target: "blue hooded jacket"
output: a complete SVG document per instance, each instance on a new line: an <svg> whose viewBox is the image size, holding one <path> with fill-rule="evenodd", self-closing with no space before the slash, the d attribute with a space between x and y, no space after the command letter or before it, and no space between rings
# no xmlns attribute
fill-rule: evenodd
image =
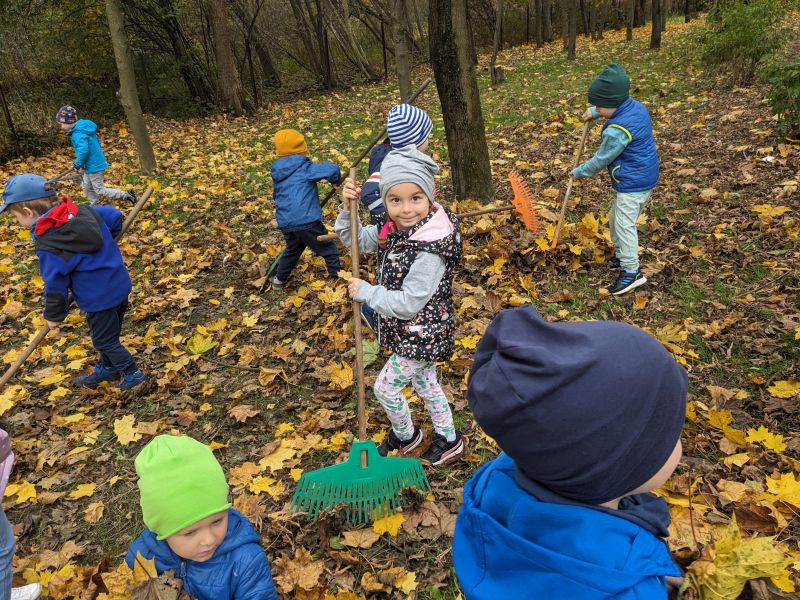
<svg viewBox="0 0 800 600"><path fill-rule="evenodd" d="M120 232L122 224L122 213L114 207L78 205L78 214L60 227L52 228L37 236L33 233L36 226L36 221L31 228L41 276L44 282L44 317L49 321L62 322L68 314L70 292L81 311L97 312L113 308L121 304L128 296L131 290L131 280L114 237Z"/></svg>
<svg viewBox="0 0 800 600"><path fill-rule="evenodd" d="M97 125L90 120L84 119L79 119L72 128L66 131L66 135L70 137L76 156L73 167L77 169L84 169L86 173L94 173L106 170L108 165L103 153L97 131Z"/></svg>
<svg viewBox="0 0 800 600"><path fill-rule="evenodd" d="M457 519L453 549L455 568L467 600L495 600L499 598L563 598L571 600L598 600L602 599L651 600L667 598L665 576L680 576L680 571L674 563L664 542L641 526L610 513L584 506L541 502L517 484L513 459L504 454L481 467L465 485L463 503Z"/></svg>
<svg viewBox="0 0 800 600"><path fill-rule="evenodd" d="M165 540L158 541L155 533L147 529L132 543L124 560L132 569L138 551L146 559L155 559L156 568L159 575L168 570L175 570L175 576L183 580L183 588L187 594L200 600L278 600L268 561L257 534L248 520L235 509L228 509L228 531L223 541L209 560L202 562L184 560L173 552Z"/></svg>
<svg viewBox="0 0 800 600"><path fill-rule="evenodd" d="M623 104L619 106L603 128L615 127L625 133L629 141L623 152L608 165L608 171L611 176L613 188L619 192L628 193L648 191L657 185L659 178L659 158L654 139L651 120L646 107L632 98L628 98Z"/></svg>
<svg viewBox="0 0 800 600"><path fill-rule="evenodd" d="M306 155L294 154L274 160L271 169L278 227L284 232L299 231L310 228L313 224L322 220L322 212L316 183L324 179L336 185L342 181L339 166L333 163L313 163Z"/></svg>
<svg viewBox="0 0 800 600"><path fill-rule="evenodd" d="M370 222L374 225L382 225L383 219L386 213L386 209L380 195L380 171L382 163L387 154L392 151L392 147L387 139L372 150L368 165L369 177L363 185L360 197L362 202L370 212Z"/></svg>

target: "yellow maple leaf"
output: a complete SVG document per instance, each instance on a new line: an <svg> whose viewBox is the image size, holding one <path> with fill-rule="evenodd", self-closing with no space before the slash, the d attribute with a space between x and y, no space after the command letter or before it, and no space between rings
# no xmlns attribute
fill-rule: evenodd
<svg viewBox="0 0 800 600"><path fill-rule="evenodd" d="M297 468L294 468L290 469L290 476L295 482L299 481L302 475L303 471L303 469Z"/></svg>
<svg viewBox="0 0 800 600"><path fill-rule="evenodd" d="M93 483L87 484L79 484L76 489L71 492L68 496L71 499L79 499L85 497L91 497L95 493L97 485Z"/></svg>
<svg viewBox="0 0 800 600"><path fill-rule="evenodd" d="M217 342L213 340L210 336L205 336L199 333L197 333L190 338L187 342L187 346L190 352L196 355L201 355L207 352L216 346L217 346Z"/></svg>
<svg viewBox="0 0 800 600"><path fill-rule="evenodd" d="M65 356L71 360L73 360L85 357L88 355L88 350L84 347L79 345L72 346L64 351Z"/></svg>
<svg viewBox="0 0 800 600"><path fill-rule="evenodd" d="M380 537L380 535L369 529L358 529L360 530L346 531L342 533L342 542L347 546L365 549L371 548Z"/></svg>
<svg viewBox="0 0 800 600"><path fill-rule="evenodd" d="M318 298L326 304L333 305L339 304L345 301L347 289L343 286L333 288L329 287L318 293Z"/></svg>
<svg viewBox="0 0 800 600"><path fill-rule="evenodd" d="M790 208L786 206L773 206L769 204L762 204L758 205L754 205L752 208L752 211L764 216L771 217L780 216L790 211Z"/></svg>
<svg viewBox="0 0 800 600"><path fill-rule="evenodd" d="M283 468L286 461L294 457L296 453L296 450L282 443L279 447L259 461L259 468L262 470L269 468L272 473Z"/></svg>
<svg viewBox="0 0 800 600"><path fill-rule="evenodd" d="M18 484L12 484L8 485L5 491L5 496L10 497L16 495L15 505L21 504L29 500L35 501L37 496L35 485L26 481L24 481Z"/></svg>
<svg viewBox="0 0 800 600"><path fill-rule="evenodd" d="M67 388L60 386L53 390L52 390L48 396L48 401L53 401L68 395L70 390Z"/></svg>
<svg viewBox="0 0 800 600"><path fill-rule="evenodd" d="M780 550L775 547L772 537L758 537L743 539L735 517L714 544L712 549L705 550L700 558L688 568L690 586L696 591L701 598L713 598L721 600L736 600L748 580L766 577L779 577L789 562Z"/></svg>
<svg viewBox="0 0 800 600"><path fill-rule="evenodd" d="M783 436L778 434L772 434L762 425L757 430L753 429L748 429L747 434L746 441L752 443L761 443L766 448L782 454L786 449L786 445L783 440Z"/></svg>
<svg viewBox="0 0 800 600"><path fill-rule="evenodd" d="M102 519L104 512L105 507L103 501L99 501L88 504L90 505L85 509L84 514L84 518L88 523L93 524L97 523Z"/></svg>
<svg viewBox="0 0 800 600"><path fill-rule="evenodd" d="M69 376L63 372L56 372L51 375L42 379L38 383L38 385L43 386L52 385L61 382Z"/></svg>
<svg viewBox="0 0 800 600"><path fill-rule="evenodd" d="M778 500L794 506L800 509L800 481L795 478L794 474L790 473L783 473L779 479L768 478L766 479L768 491L776 496Z"/></svg>
<svg viewBox="0 0 800 600"><path fill-rule="evenodd" d="M282 434L294 429L294 425L285 421L284 423L279 424L274 434L276 438L281 436Z"/></svg>
<svg viewBox="0 0 800 600"><path fill-rule="evenodd" d="M499 257L495 259L492 265L483 269L481 273L483 275L495 275L499 276L502 275L503 266L508 262L508 259L504 257Z"/></svg>
<svg viewBox="0 0 800 600"><path fill-rule="evenodd" d="M263 493L267 493L276 501L283 493L285 491L285 487L283 483L267 476L259 476L252 480L248 486L249 491L257 495Z"/></svg>
<svg viewBox="0 0 800 600"><path fill-rule="evenodd" d="M137 551L134 562L133 575L133 581L139 583L158 578L157 569L155 563L155 559L147 559L138 551Z"/></svg>
<svg viewBox="0 0 800 600"><path fill-rule="evenodd" d="M730 468L734 466L740 467L749 462L750 458L749 454L745 453L738 453L726 457L723 459L723 463Z"/></svg>
<svg viewBox="0 0 800 600"><path fill-rule="evenodd" d="M24 401L30 395L26 388L20 385L15 384L7 386L0 395L0 415L2 415L12 408L19 402Z"/></svg>
<svg viewBox="0 0 800 600"><path fill-rule="evenodd" d="M405 519L402 513L397 513L375 520L373 524L373 531L379 535L385 533L389 533L390 536L395 537L399 530Z"/></svg>
<svg viewBox="0 0 800 600"><path fill-rule="evenodd" d="M455 340L457 344L469 350L474 350L482 337L481 335L470 335L460 339Z"/></svg>
<svg viewBox="0 0 800 600"><path fill-rule="evenodd" d="M329 383L328 387L331 389L345 390L353 386L353 371L348 363L334 361L328 365L329 373Z"/></svg>
<svg viewBox="0 0 800 600"><path fill-rule="evenodd" d="M780 398L791 398L800 392L800 380L792 378L793 379L776 381L772 386L768 387L768 390L773 397Z"/></svg>
<svg viewBox="0 0 800 600"><path fill-rule="evenodd" d="M119 443L124 446L139 440L142 436L137 430L135 423L135 417L132 415L127 415L120 419L115 419L113 427Z"/></svg>
<svg viewBox="0 0 800 600"><path fill-rule="evenodd" d="M412 571L408 571L396 578L393 583L396 588L408 595L417 589L418 584L416 580L416 573Z"/></svg>

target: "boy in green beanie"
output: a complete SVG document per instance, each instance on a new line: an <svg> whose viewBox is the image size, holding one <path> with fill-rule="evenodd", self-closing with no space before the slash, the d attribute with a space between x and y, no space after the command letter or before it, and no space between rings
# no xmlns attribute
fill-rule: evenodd
<svg viewBox="0 0 800 600"><path fill-rule="evenodd" d="M171 570L183 581L184 591L199 600L278 600L267 559L255 530L243 515L231 507L228 497L229 490L224 473L209 447L187 436L159 435L144 447L135 460L143 519L147 528L132 544L124 560L132 569L139 553L144 559L154 559L158 574Z"/></svg>
<svg viewBox="0 0 800 600"><path fill-rule="evenodd" d="M603 128L601 145L592 158L575 168L572 173L576 180L589 177L607 168L611 178L612 187L616 190L616 197L609 214L610 231L616 255L610 262L611 267L619 270L618 276L608 290L612 295L622 295L646 283L647 279L641 271L638 256L638 235L636 222L659 180L659 159L653 135L652 124L647 108L629 96L630 80L621 65L611 64L590 85L588 95L591 105L583 115L584 121L590 121L599 117L608 119Z"/></svg>

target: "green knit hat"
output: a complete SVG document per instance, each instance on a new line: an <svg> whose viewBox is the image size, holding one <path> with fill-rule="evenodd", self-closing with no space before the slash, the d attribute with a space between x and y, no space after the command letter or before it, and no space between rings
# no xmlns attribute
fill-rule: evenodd
<svg viewBox="0 0 800 600"><path fill-rule="evenodd" d="M156 534L158 540L162 540L211 515L228 509L231 505L228 501L229 488L223 470L209 447L188 436L158 435L141 450L135 460L135 468L139 477L140 503L145 525Z"/></svg>
<svg viewBox="0 0 800 600"><path fill-rule="evenodd" d="M623 67L617 64L609 64L602 72L591 84L589 88L588 95L589 102L595 106L603 108L617 108L629 98L630 84L630 80Z"/></svg>

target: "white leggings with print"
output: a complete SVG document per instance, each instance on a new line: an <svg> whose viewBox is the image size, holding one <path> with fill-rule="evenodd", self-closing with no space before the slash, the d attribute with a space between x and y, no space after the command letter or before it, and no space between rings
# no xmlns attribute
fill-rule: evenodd
<svg viewBox="0 0 800 600"><path fill-rule="evenodd" d="M385 410L396 436L403 441L411 439L414 431L412 416L402 391L410 382L416 392L422 399L431 417L435 431L450 441L455 441L456 435L452 413L447 399L437 379L434 363L406 358L393 354L388 360L378 376L373 388L375 395Z"/></svg>

